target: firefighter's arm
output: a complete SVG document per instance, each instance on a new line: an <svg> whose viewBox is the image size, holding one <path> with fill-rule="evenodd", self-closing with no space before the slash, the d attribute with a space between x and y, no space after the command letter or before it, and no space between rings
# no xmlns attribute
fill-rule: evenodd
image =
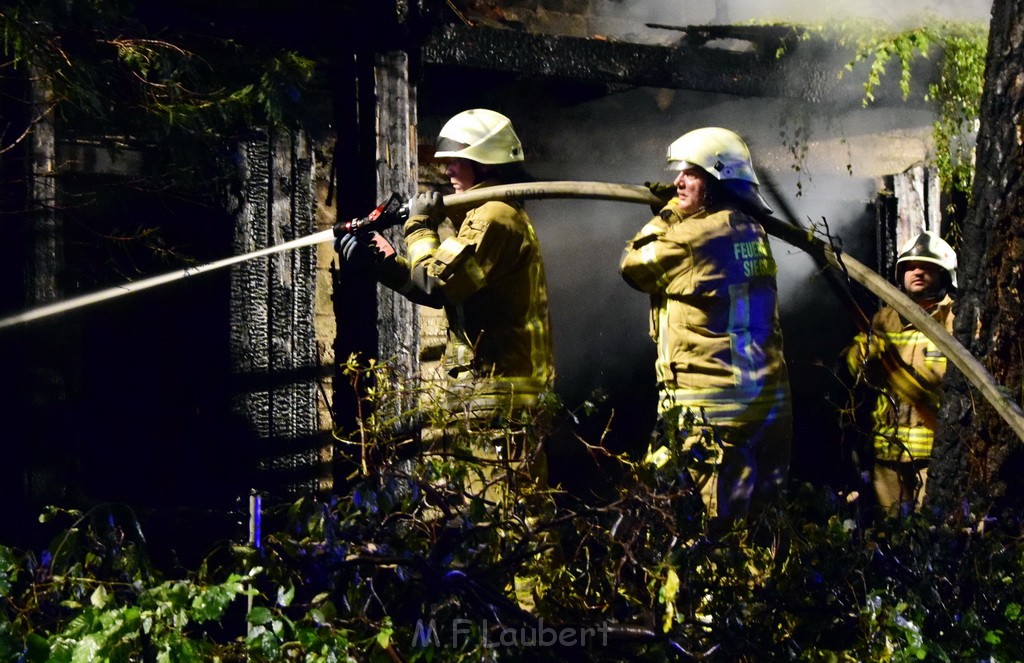
<svg viewBox="0 0 1024 663"><path fill-rule="evenodd" d="M847 367L852 376L860 376L869 364L877 360L881 350L881 339L873 333L870 338L863 331L856 335L851 343L844 351Z"/></svg>
<svg viewBox="0 0 1024 663"><path fill-rule="evenodd" d="M524 239L514 208L504 203L490 202L468 214L461 225L458 236L439 242L434 219L421 215L412 215L405 225L406 241L409 254L408 281L395 288L415 302L439 308L447 302L461 303L486 286L489 281L497 279L516 265ZM398 270L394 270L397 282Z"/></svg>
<svg viewBox="0 0 1024 663"><path fill-rule="evenodd" d="M443 200L438 192L426 192L416 196L409 202L410 217L403 226L404 235L410 264L415 267L428 258L436 251L440 243L438 235L438 226L445 219Z"/></svg>
<svg viewBox="0 0 1024 663"><path fill-rule="evenodd" d="M466 242L458 237L445 239L429 259L413 267L412 276L414 284L420 289L437 297L442 301L461 303L486 284L486 280L477 263L475 255L478 246Z"/></svg>
<svg viewBox="0 0 1024 663"><path fill-rule="evenodd" d="M445 299L435 280L427 277L427 264L433 259L440 245L438 226L444 219L443 198L436 192L426 192L415 197L409 202L410 216L403 226L408 259L396 255L391 259L379 263L375 270L378 280L415 303L435 308L443 307Z"/></svg>
<svg viewBox="0 0 1024 663"><path fill-rule="evenodd" d="M886 380L893 392L902 399L918 406L933 414L939 409L939 390L923 381L917 373L902 360L889 345L884 350L880 358L882 364L886 372Z"/></svg>
<svg viewBox="0 0 1024 663"><path fill-rule="evenodd" d="M417 262L412 262L396 257L393 265L386 266L386 274L380 269L377 276L381 282L398 291L415 303L441 309L447 302L460 303L487 284L486 276L476 258L477 245L469 243L462 237L447 238Z"/></svg>
<svg viewBox="0 0 1024 663"><path fill-rule="evenodd" d="M375 231L358 231L342 236L337 242L337 250L346 262L362 269L368 269L376 280L397 291L416 303L439 308L444 304L440 293L435 294L417 285L413 278L415 270L406 259L400 256L385 237Z"/></svg>
<svg viewBox="0 0 1024 663"><path fill-rule="evenodd" d="M659 216L650 221L627 244L620 260L620 272L623 278L630 287L642 292L653 294L664 292L674 275L685 262L688 254L683 246L665 239L667 228L667 222Z"/></svg>
<svg viewBox="0 0 1024 663"><path fill-rule="evenodd" d="M432 288L430 283L415 278L418 271L422 271L422 266L412 266L405 258L396 255L392 258L377 265L375 269L378 281L400 293L414 303L434 308L441 308L444 304L444 298L440 291Z"/></svg>
<svg viewBox="0 0 1024 663"><path fill-rule="evenodd" d="M895 395L901 399L932 412L937 411L939 398L938 390L925 382L900 357L891 344L887 342L881 334L866 334L862 332L857 334L853 342L846 350L847 365L852 375L864 378L867 383L877 388L888 388Z"/></svg>
<svg viewBox="0 0 1024 663"><path fill-rule="evenodd" d="M444 240L421 263L413 263L412 278L416 285L427 292L438 293L448 302L460 303L517 267L521 258L524 247L528 242L524 233L530 232L516 208L503 202L491 201L468 213L460 226L457 236Z"/></svg>

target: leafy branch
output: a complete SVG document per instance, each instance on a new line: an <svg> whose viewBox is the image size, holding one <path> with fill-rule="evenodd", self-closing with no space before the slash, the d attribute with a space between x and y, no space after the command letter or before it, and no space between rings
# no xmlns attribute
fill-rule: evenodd
<svg viewBox="0 0 1024 663"><path fill-rule="evenodd" d="M1021 660L1024 637L1024 557L1014 533L966 529L931 521L926 515L869 523L861 521L861 495L795 485L784 502L755 520L710 533L683 454L671 449L660 467L588 445L620 475L613 488L602 495L576 495L541 487L512 467L504 499L466 486L487 469L470 451L494 438L468 432L447 449L430 442L412 448L387 415L368 418L361 431L337 431L337 441L356 440L362 452L336 461L350 464L355 474L349 489L337 495L272 504L262 513L268 534L254 545L233 542L213 550L200 567L169 579L146 562L144 539L130 509L103 505L84 513L53 508L48 517L68 524L40 557L0 546L0 661L122 660L235 661L473 661L489 656L523 660L863 660ZM411 388L387 380L385 365L353 366L350 377L375 387L365 412L395 412L390 400L406 401ZM543 422L578 422L578 412L508 423L509 433L529 423L528 444L537 446L553 432ZM545 647L516 638L543 630L576 635ZM424 410L418 421L454 424L444 413Z"/></svg>
<svg viewBox="0 0 1024 663"><path fill-rule="evenodd" d="M58 112L87 125L104 128L99 133L121 132L142 141L170 135L175 129L195 137L232 135L249 126L268 124L293 124L300 113L302 97L315 72L315 62L290 50L240 44L230 39L200 38L193 35L168 33L156 37L146 25L133 17L131 4L106 0L87 2L63 2L56 0L22 1L0 11L0 39L8 68L32 72L37 85L48 91Z"/></svg>
<svg viewBox="0 0 1024 663"><path fill-rule="evenodd" d="M938 81L929 84L923 99L934 103L937 117L933 127L934 159L945 193L960 192L969 197L974 176L973 137L977 130L987 48L987 26L982 24L939 22L895 31L883 25L861 21L849 21L830 25L802 25L798 33L803 41L815 37L827 39L841 47L851 49L854 54L837 74L839 78L859 73L864 76L862 105L868 108L876 99L876 91L895 68L903 101L909 100L912 90L913 64L930 59L938 52L940 56L936 62ZM799 159L798 147L789 147ZM785 54L785 48L780 48L777 57Z"/></svg>

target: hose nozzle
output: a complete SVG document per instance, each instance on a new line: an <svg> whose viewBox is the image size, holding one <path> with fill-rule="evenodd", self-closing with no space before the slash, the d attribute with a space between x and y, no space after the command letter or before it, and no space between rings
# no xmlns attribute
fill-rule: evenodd
<svg viewBox="0 0 1024 663"><path fill-rule="evenodd" d="M337 223L334 227L335 237L341 237L346 234L365 229L382 230L402 223L409 218L409 210L408 206L397 193L392 193L387 200L379 205L365 217L355 218L349 221Z"/></svg>

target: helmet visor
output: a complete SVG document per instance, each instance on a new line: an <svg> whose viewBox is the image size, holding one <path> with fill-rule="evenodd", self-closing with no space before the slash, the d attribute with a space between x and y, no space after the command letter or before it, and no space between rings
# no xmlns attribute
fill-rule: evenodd
<svg viewBox="0 0 1024 663"><path fill-rule="evenodd" d="M451 155L451 153L456 153L466 149L470 145L445 137L439 137L437 141L435 152L435 156L446 157Z"/></svg>
<svg viewBox="0 0 1024 663"><path fill-rule="evenodd" d="M666 169L668 171L680 171L692 168L699 168L703 170L700 166L689 161L677 160L669 160Z"/></svg>

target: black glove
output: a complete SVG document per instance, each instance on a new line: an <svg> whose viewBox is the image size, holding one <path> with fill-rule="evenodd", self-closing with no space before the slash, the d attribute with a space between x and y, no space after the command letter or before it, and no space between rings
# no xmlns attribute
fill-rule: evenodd
<svg viewBox="0 0 1024 663"><path fill-rule="evenodd" d="M650 207L653 213L658 214L661 210L676 194L676 188L675 184L659 182L645 182L644 185L661 203L652 203Z"/></svg>
<svg viewBox="0 0 1024 663"><path fill-rule="evenodd" d="M440 193L436 191L430 191L419 194L410 200L408 205L410 218L418 216L427 216L435 225L443 221L445 214L445 209L443 199Z"/></svg>
<svg viewBox="0 0 1024 663"><path fill-rule="evenodd" d="M358 232L347 233L335 240L335 249L352 268L359 269L367 269L376 263L378 259L378 250L372 233Z"/></svg>

